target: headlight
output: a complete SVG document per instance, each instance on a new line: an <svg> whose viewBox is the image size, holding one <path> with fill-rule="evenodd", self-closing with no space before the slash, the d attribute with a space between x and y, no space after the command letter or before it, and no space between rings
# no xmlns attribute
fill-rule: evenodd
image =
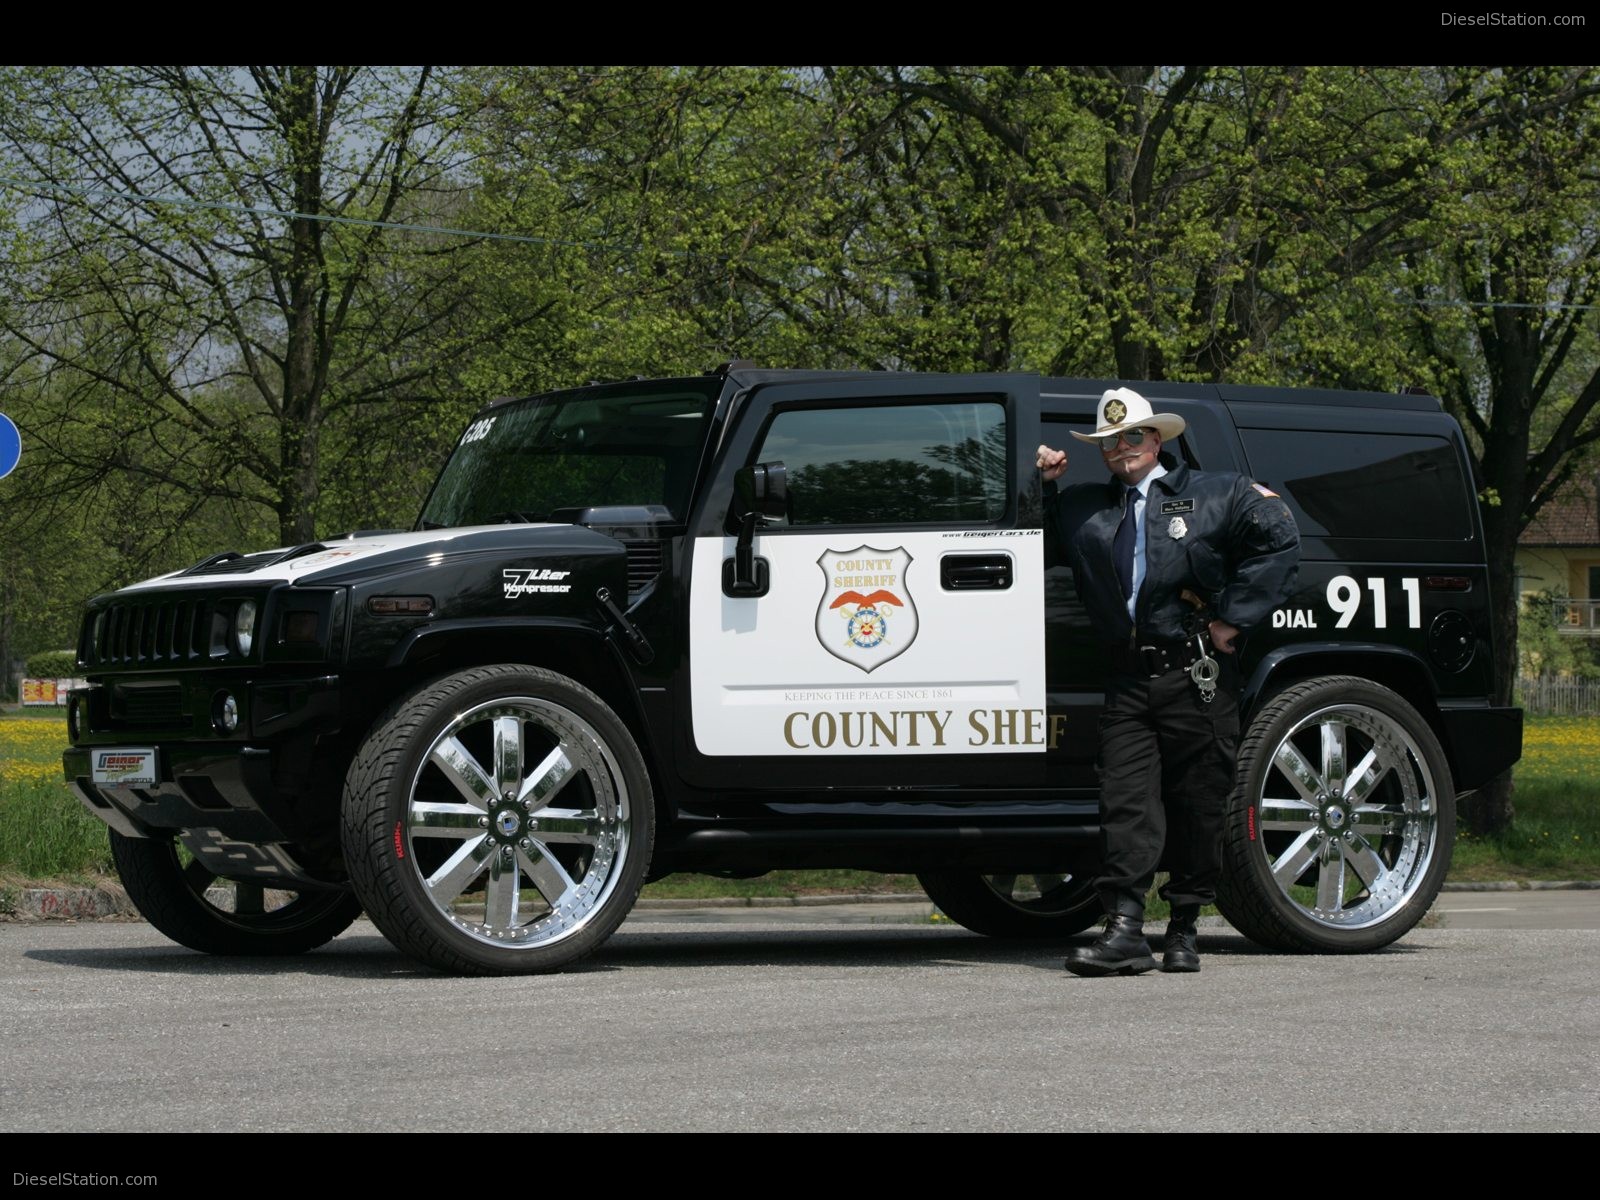
<svg viewBox="0 0 1600 1200"><path fill-rule="evenodd" d="M254 630L257 612L255 602L248 600L241 602L235 612L233 627L234 642L239 654L246 656L250 655L253 644Z"/></svg>
<svg viewBox="0 0 1600 1200"><path fill-rule="evenodd" d="M214 729L225 735L232 734L238 727L240 722L239 707L236 698L229 692L219 692L213 697L212 718Z"/></svg>

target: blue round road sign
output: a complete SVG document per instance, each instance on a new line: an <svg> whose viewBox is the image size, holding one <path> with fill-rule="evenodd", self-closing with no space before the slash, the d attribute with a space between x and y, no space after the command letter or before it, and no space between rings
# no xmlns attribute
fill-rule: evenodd
<svg viewBox="0 0 1600 1200"><path fill-rule="evenodd" d="M9 474L16 466L20 458L21 448L20 434L15 424L6 416L0 412L0 479Z"/></svg>

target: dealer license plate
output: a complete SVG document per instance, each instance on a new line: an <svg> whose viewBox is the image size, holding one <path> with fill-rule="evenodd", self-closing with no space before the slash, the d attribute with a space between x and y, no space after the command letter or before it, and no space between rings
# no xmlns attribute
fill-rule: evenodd
<svg viewBox="0 0 1600 1200"><path fill-rule="evenodd" d="M157 768L156 751L152 748L109 748L92 751L92 781L97 784L112 786L154 785L157 781Z"/></svg>

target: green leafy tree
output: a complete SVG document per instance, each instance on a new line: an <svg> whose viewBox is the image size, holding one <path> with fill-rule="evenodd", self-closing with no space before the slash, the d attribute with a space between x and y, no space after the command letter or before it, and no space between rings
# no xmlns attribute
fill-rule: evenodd
<svg viewBox="0 0 1600 1200"><path fill-rule="evenodd" d="M1040 366L1054 374L1106 374L1133 379L1303 378L1325 362L1370 359L1354 335L1329 346L1315 336L1315 315L1376 268L1423 245L1418 225L1436 201L1440 186L1432 168L1480 117L1485 99L1473 91L1442 95L1416 71L1345 68L1144 67L930 68L885 73L885 85L944 114L947 128L990 143L989 155L1020 203L1037 210L1057 232L1047 270L1066 303ZM1301 318L1287 353L1277 342Z"/></svg>
<svg viewBox="0 0 1600 1200"><path fill-rule="evenodd" d="M1017 330L1047 324L1036 312L1057 307L1063 272L1051 272L1042 239L1056 234L1015 188L1008 162L981 136L895 88L892 75L865 69L631 68L536 68L479 75L484 123L476 139L485 222L560 242L497 264L494 285L513 294L517 281L554 310L557 327L582 331L567 361L534 362L515 338L501 347L502 379L517 379L517 363L567 379L701 369L735 356L782 366L948 370L1019 367ZM571 283L554 296L537 284L551 276Z"/></svg>
<svg viewBox="0 0 1600 1200"><path fill-rule="evenodd" d="M461 352L460 326L488 338L507 326L460 320L467 299L454 264L462 239L397 232L384 223L439 219L456 199L461 112L434 71L299 67L171 68L16 69L0 79L0 166L13 206L0 280L6 290L4 387L25 399L30 442L65 468L55 485L79 492L118 472L167 497L168 528L210 502L269 512L283 541L309 541L319 532L330 429L384 431L383 446L438 440L426 402L443 375L441 345Z"/></svg>
<svg viewBox="0 0 1600 1200"><path fill-rule="evenodd" d="M1494 634L1498 702L1511 703L1520 637L1513 570L1517 540L1527 525L1585 463L1600 439L1600 225L1600 73L1592 69L1531 68L1490 74L1441 73L1441 86L1454 96L1471 91L1478 116L1443 164L1456 196L1436 209L1433 248L1410 272L1411 323L1433 364L1445 404L1467 430L1482 487L1482 513L1491 586L1497 599ZM1482 791L1472 817L1481 831L1509 825L1513 813L1508 777Z"/></svg>

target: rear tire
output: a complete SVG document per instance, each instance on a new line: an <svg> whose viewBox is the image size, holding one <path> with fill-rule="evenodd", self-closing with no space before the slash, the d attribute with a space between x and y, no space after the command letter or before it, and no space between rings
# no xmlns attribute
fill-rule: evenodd
<svg viewBox="0 0 1600 1200"><path fill-rule="evenodd" d="M1089 874L984 874L969 870L937 870L918 873L917 878L931 899L945 915L970 930L993 937L1016 939L1063 939L1092 926L1104 914Z"/></svg>
<svg viewBox="0 0 1600 1200"><path fill-rule="evenodd" d="M1362 678L1332 676L1297 683L1271 698L1257 713L1242 744L1224 841L1224 869L1217 905L1237 930L1266 947L1296 951L1344 953L1370 951L1390 944L1414 927L1432 905L1448 873L1455 834L1455 796L1448 765L1435 733L1417 711L1395 692Z"/></svg>

